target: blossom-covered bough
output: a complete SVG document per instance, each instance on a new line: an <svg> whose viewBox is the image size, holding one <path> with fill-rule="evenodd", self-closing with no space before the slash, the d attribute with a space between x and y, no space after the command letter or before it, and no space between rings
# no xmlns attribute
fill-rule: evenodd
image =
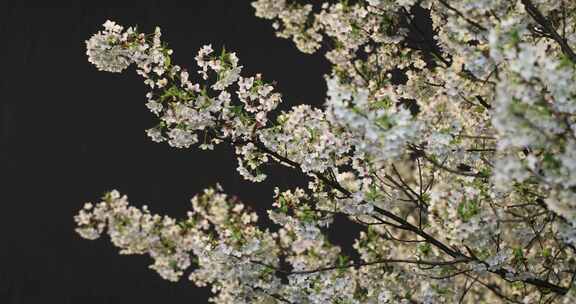
<svg viewBox="0 0 576 304"><path fill-rule="evenodd" d="M328 94L322 110L301 104L287 112L275 113L282 97L262 75L245 76L234 52L215 52L208 44L197 53L198 77L170 61L172 51L162 42L159 28L150 36L107 20L103 30L87 41L89 61L102 71L121 72L133 64L150 88L146 105L159 119L158 125L146 131L152 140L180 148L195 146L208 150L219 144L234 145L240 175L256 183L266 178L265 165L273 161L303 172L310 180L308 189L277 189L268 215L276 227L258 227L256 214L217 186L194 197L187 218L177 220L128 205L127 197L112 190L97 204L87 203L75 218L81 237L94 240L106 232L123 254L148 254L154 261L151 267L167 280L176 281L191 267L190 279L198 286L211 285L216 303L576 303L576 239L576 2L565 0L456 0L377 0L328 2L275 0L259 0L252 3L259 18L271 19L279 37L291 39L303 53L324 52L333 69L327 76ZM325 235L337 216L346 216L363 231L353 245L358 257L349 257ZM403 82L393 78L394 71L404 73ZM427 17L429 22L415 21Z"/></svg>

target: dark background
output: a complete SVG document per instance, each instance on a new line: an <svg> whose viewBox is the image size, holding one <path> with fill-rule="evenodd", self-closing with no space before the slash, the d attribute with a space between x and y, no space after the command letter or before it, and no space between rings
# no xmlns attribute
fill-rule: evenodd
<svg viewBox="0 0 576 304"><path fill-rule="evenodd" d="M236 171L236 161L230 148L222 145L211 153L193 149L177 150L165 144L156 144L147 139L143 131L156 123L144 105L146 88L133 69L121 74L100 73L87 60L84 41L101 28L103 22L109 18L125 26L138 25L140 30L150 33L157 24L163 29L163 38L174 50L174 63L195 70L194 55L203 44L212 43L217 51L223 45L237 52L246 76L261 72L267 80L275 80L287 106L304 103L319 105L323 102L325 87L322 75L328 71L327 62L319 55L312 56L299 53L291 42L275 37L270 22L255 17L249 0L121 1L107 3L100 1L72 1L68 2L0 0L0 273L0 303L206 303L210 289L199 289L184 277L178 284L165 281L147 267L151 260L142 256L120 256L106 238L96 241L83 240L74 231L73 216L86 201L96 202L105 191L116 189L129 195L130 201L136 205L148 204L153 212L182 217L189 207L189 198L202 189L220 182L226 191L259 208L270 206L274 184L284 188L303 181L300 175L289 170L273 169L275 175L265 183L255 184L243 181Z"/></svg>

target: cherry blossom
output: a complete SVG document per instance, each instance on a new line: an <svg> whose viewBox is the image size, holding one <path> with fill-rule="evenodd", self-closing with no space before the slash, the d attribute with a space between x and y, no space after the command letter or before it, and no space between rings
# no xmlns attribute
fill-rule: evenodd
<svg viewBox="0 0 576 304"><path fill-rule="evenodd" d="M106 20L105 27L86 42L88 59L98 70L119 73L134 65L148 88L145 105L159 120L145 132L151 139L178 148L212 149L218 143L232 146L238 160L239 176L253 182L262 182L269 174L266 164L277 163L302 173L309 181L307 188L276 189L267 214L274 227L259 227L256 214L217 185L192 198L191 210L185 219L176 219L129 205L127 197L111 190L99 203L86 203L75 217L78 234L91 241L106 233L122 254L147 254L152 260L151 268L163 278L174 282L186 274L197 286L212 285L214 303L576 303L574 255L576 246L576 1L381 0L317 2L257 0L252 3L257 17L269 20L278 37L292 40L302 53L322 52L333 68L325 77L328 89L322 108L301 105L276 113L283 97L262 74L245 75L236 53L204 46L196 54L196 71L172 64L172 51L162 42L159 28L151 36ZM361 231L351 248L343 248L327 236L339 216Z"/></svg>

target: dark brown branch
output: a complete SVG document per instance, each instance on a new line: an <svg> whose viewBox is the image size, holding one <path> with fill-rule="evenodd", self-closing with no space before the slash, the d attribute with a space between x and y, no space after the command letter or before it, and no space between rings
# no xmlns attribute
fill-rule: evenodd
<svg viewBox="0 0 576 304"><path fill-rule="evenodd" d="M480 30L484 31L488 30L486 28L474 21L468 18L462 13L450 5L447 1L443 0L438 0L438 2L439 2L448 9L453 12L457 15L462 18L468 23Z"/></svg>
<svg viewBox="0 0 576 304"><path fill-rule="evenodd" d="M567 57L570 61L576 64L576 54L572 48L568 44L566 40L557 33L554 27L550 22L539 10L532 2L531 0L521 0L522 4L524 5L527 12L532 18L535 22L539 24L546 35L546 36L555 41L560 45L562 51Z"/></svg>
<svg viewBox="0 0 576 304"><path fill-rule="evenodd" d="M420 154L425 159L434 165L434 166L444 170L451 173L460 175L465 176L474 177L485 178L489 177L487 175L481 172L474 173L472 172L467 172L451 168L444 165L435 160L427 155L426 154L422 149L419 149L412 145L411 149Z"/></svg>
<svg viewBox="0 0 576 304"><path fill-rule="evenodd" d="M483 282L477 278L474 278L470 275L466 274L463 274L470 278L472 278L477 282L487 288L500 298L508 301L514 303L521 304L524 302L520 302L508 297L500 292L500 289L498 285Z"/></svg>
<svg viewBox="0 0 576 304"><path fill-rule="evenodd" d="M460 258L467 257L461 253L451 248L401 217L389 211L374 205L374 210L378 213L398 223L398 226L405 230L413 232L444 252L454 258ZM284 162L296 168L300 168L299 164L293 161L283 157L277 153L269 149L259 141L252 142L257 148L282 162ZM320 173L314 172L313 174L324 183L337 190L346 196L350 198L353 194L336 182L333 181ZM368 203L363 201L360 203Z"/></svg>
<svg viewBox="0 0 576 304"><path fill-rule="evenodd" d="M469 257L445 244L418 227L409 222L403 218L387 210L374 205L374 210L378 213L398 223L398 227L405 230L410 231L421 237L432 245L454 258L454 261L442 261L436 266L440 266L444 263L480 262L487 266L487 263L476 258ZM521 281L558 294L564 295L568 292L568 288L563 287L538 278L528 278ZM266 147L263 143L255 140L253 144L262 151L287 164L296 168L300 168L299 164L282 156ZM332 188L337 190L346 196L350 198L353 194L338 183L317 172L312 172L313 175ZM488 271L498 275L504 279L515 274L502 268ZM363 266L362 262L345 266L346 267ZM398 262L406 262L412 260L395 260ZM324 270L335 269L338 267L334 266ZM420 265L427 265L424 260ZM367 203L365 200L360 203ZM394 260L387 260L390 262ZM377 262L373 262L375 265Z"/></svg>
<svg viewBox="0 0 576 304"><path fill-rule="evenodd" d="M466 259L457 259L449 261L436 261L420 260L398 259L383 259L378 261L366 262L353 263L346 265L337 265L322 267L317 268L308 270L294 271L280 269L274 266L263 263L255 260L251 260L251 262L269 268L286 275L296 275L309 274L326 271L341 269L356 268L375 265L393 263L400 263L431 266L434 267L454 265L460 263L464 263L469 261Z"/></svg>
<svg viewBox="0 0 576 304"><path fill-rule="evenodd" d="M481 105L485 107L486 109L490 110L492 108L491 105L486 102L480 95L476 95L475 98L479 101Z"/></svg>

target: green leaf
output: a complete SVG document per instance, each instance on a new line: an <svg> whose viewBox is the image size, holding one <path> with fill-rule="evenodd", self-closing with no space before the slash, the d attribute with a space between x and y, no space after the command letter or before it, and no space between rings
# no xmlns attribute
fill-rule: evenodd
<svg viewBox="0 0 576 304"><path fill-rule="evenodd" d="M392 101L388 98L384 97L386 98L384 98L373 103L372 102L372 106L376 109L389 109L392 105Z"/></svg>
<svg viewBox="0 0 576 304"><path fill-rule="evenodd" d="M376 119L376 124L383 128L384 129L388 129L392 127L392 123L391 118L386 115L384 115Z"/></svg>
<svg viewBox="0 0 576 304"><path fill-rule="evenodd" d="M520 261L524 259L523 250L521 247L518 247L513 250L513 252L514 258Z"/></svg>
<svg viewBox="0 0 576 304"><path fill-rule="evenodd" d="M431 251L431 247L430 243L423 243L418 245L418 250L423 256L427 256Z"/></svg>
<svg viewBox="0 0 576 304"><path fill-rule="evenodd" d="M543 158L543 164L545 168L550 169L559 169L561 166L561 162L555 158L553 154L549 152L545 152Z"/></svg>
<svg viewBox="0 0 576 304"><path fill-rule="evenodd" d="M479 210L479 205L477 199L475 198L476 199L468 200L464 200L458 207L458 214L462 220L466 222L479 213L480 209Z"/></svg>

